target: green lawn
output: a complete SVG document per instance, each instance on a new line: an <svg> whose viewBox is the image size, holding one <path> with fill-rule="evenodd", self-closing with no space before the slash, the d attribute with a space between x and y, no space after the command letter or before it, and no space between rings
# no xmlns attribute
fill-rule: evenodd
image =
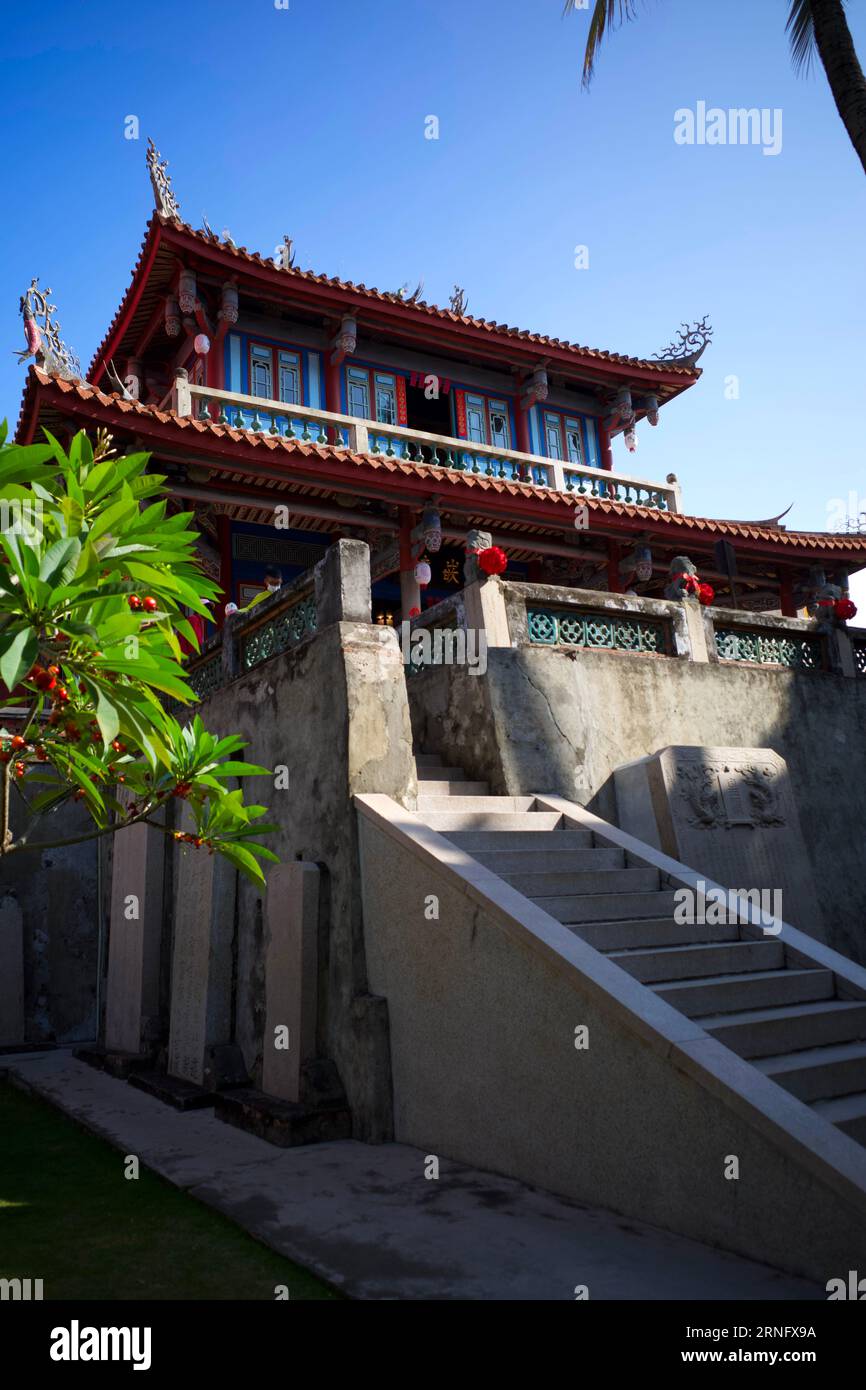
<svg viewBox="0 0 866 1390"><path fill-rule="evenodd" d="M339 1299L341 1295L250 1237L238 1227L141 1167L137 1181L123 1177L123 1155L42 1101L0 1083L0 1277L43 1278L45 1299L152 1299L275 1300L275 1285L286 1285L291 1299Z"/></svg>

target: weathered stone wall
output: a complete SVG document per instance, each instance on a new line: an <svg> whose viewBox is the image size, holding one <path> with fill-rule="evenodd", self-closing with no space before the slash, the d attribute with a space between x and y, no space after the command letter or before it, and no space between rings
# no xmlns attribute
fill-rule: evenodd
<svg viewBox="0 0 866 1390"><path fill-rule="evenodd" d="M414 796L415 782L406 686L396 632L370 623L369 551L361 542L341 542L330 549L316 571L316 632L298 645L234 678L205 701L201 713L208 728L218 735L239 734L248 744L243 757L270 770L270 777L244 781L246 799L268 806L268 819L279 827L266 841L283 863L298 859L319 867L317 1055L335 1063L349 1099L356 1136L377 1141L391 1136L390 1067L386 1003L369 994L360 899L357 836L352 799L355 792L382 791L402 800ZM191 935L187 919L199 911L209 919L201 926L211 950L192 985L194 999L216 1001L231 1012L227 1025L216 1020L205 1041L237 1043L253 1084L262 1085L269 919L281 904L265 904L261 890L241 876L235 891L197 898L188 869L192 849L174 853L174 963L182 958L180 934ZM179 1037L178 990L173 980L172 1022Z"/></svg>
<svg viewBox="0 0 866 1390"><path fill-rule="evenodd" d="M237 731L249 744L244 757L268 769L287 768L289 787L277 791L272 783L246 781L246 795L266 804L280 831L267 841L283 861L299 859L319 865L323 883L320 910L319 1048L336 1063L348 1095L359 1138L385 1138L390 1133L390 1084L386 1005L368 993L360 897L357 837L351 799L354 792L387 790L398 798L410 793L414 772L401 659L394 631L364 623L338 623L324 629L300 647L264 664L209 699L205 711L208 727L221 735ZM238 890L235 1031L248 1068L257 1085L261 1082L264 1016L265 917L261 892L241 877Z"/></svg>
<svg viewBox="0 0 866 1390"><path fill-rule="evenodd" d="M98 938L99 934L97 844L92 843L17 854L3 860L0 876L0 907L12 922L20 920L20 953L17 945L1 958L4 973L20 972L23 1018L17 1009L15 1023L6 1027L0 1019L0 1037L6 1044L88 1041L96 1036ZM70 805L42 823L37 833L42 840L64 839L87 832L91 823L83 809ZM107 856L103 845L103 872ZM13 829L17 826L13 807Z"/></svg>
<svg viewBox="0 0 866 1390"><path fill-rule="evenodd" d="M417 747L437 752L501 794L555 793L577 801L616 824L617 817L613 773L616 767L674 744L772 748L786 760L820 897L822 921L807 929L845 955L866 964L866 681L820 672L806 672L611 651L525 645L490 648L486 676L473 675L464 667L429 668L407 682Z"/></svg>

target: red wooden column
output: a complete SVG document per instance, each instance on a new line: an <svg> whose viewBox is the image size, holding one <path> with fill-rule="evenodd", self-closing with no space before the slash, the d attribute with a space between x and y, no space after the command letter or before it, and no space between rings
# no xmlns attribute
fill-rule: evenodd
<svg viewBox="0 0 866 1390"><path fill-rule="evenodd" d="M218 627L222 627L225 620L224 608L227 603L231 601L232 589L232 564L230 519L226 514L220 514L217 519L217 532L219 544L220 564L220 583L222 590L222 596L217 600L215 617Z"/></svg>
<svg viewBox="0 0 866 1390"><path fill-rule="evenodd" d="M793 581L790 571L781 569L778 573L780 588L780 604L782 616L793 618L797 616L797 608L793 593Z"/></svg>
<svg viewBox="0 0 866 1390"><path fill-rule="evenodd" d="M528 413L528 408L518 392L514 400L516 435L516 446L518 451L528 454L532 452L531 448Z"/></svg>
<svg viewBox="0 0 866 1390"><path fill-rule="evenodd" d="M609 430L604 421L600 417L598 420L598 433L600 460L601 467L609 471L613 471L613 462L611 440Z"/></svg>
<svg viewBox="0 0 866 1390"><path fill-rule="evenodd" d="M421 596L420 587L414 575L414 562L412 556L412 547L411 532L413 527L412 512L409 507L401 506L399 510L400 533L399 537L401 609L401 619L407 621L413 608L421 609Z"/></svg>
<svg viewBox="0 0 866 1390"><path fill-rule="evenodd" d="M624 593L624 588L619 568L622 556L621 551L621 542L610 538L607 543L608 560L607 564L608 590L612 593Z"/></svg>

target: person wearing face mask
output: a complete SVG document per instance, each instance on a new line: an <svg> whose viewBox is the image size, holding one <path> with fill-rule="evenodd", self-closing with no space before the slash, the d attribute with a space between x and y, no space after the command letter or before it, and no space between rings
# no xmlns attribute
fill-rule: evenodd
<svg viewBox="0 0 866 1390"><path fill-rule="evenodd" d="M281 571L273 566L268 566L264 573L264 582L267 593L272 594L278 592L281 588L283 584L283 577Z"/></svg>

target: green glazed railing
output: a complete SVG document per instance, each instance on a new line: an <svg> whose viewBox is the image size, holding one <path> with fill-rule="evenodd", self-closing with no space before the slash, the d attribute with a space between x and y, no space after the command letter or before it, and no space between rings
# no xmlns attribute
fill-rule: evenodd
<svg viewBox="0 0 866 1390"><path fill-rule="evenodd" d="M316 631L316 611L315 596L310 594L300 598L290 607L283 609L248 632L240 634L240 669L245 671L295 646Z"/></svg>
<svg viewBox="0 0 866 1390"><path fill-rule="evenodd" d="M224 676L221 644L200 663L187 672L187 681L199 702L211 697L224 683Z"/></svg>
<svg viewBox="0 0 866 1390"><path fill-rule="evenodd" d="M614 613L581 613L571 610L531 609L527 610L528 629L531 642L546 645L563 645L588 649L625 651L666 655L669 649L668 630L664 621L647 619L637 615Z"/></svg>
<svg viewBox="0 0 866 1390"><path fill-rule="evenodd" d="M797 670L818 671L824 668L823 650L820 638L788 633L766 633L754 630L716 628L715 633L716 651L721 660L735 662L749 662L764 665L775 665Z"/></svg>
<svg viewBox="0 0 866 1390"><path fill-rule="evenodd" d="M866 639L852 639L852 646L855 669L858 676L866 676Z"/></svg>

